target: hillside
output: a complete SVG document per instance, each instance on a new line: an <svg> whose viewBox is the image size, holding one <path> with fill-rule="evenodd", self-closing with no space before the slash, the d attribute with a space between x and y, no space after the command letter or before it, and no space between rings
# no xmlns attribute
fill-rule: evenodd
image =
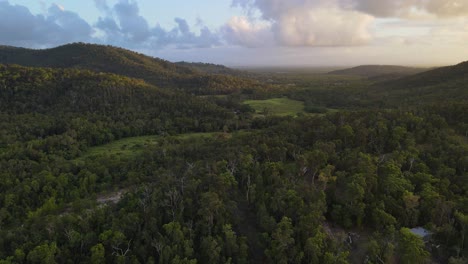
<svg viewBox="0 0 468 264"><path fill-rule="evenodd" d="M91 44L77 43L73 43L49 49L40 50L36 50L4 46L0 46L0 63L5 64L17 64L25 66L34 67L68 68L85 69L94 71L112 73L145 80L147 82L162 88L176 88L190 93L199 94L226 94L243 90L241 89L264 88L259 82L253 80L231 76L212 76L199 70L200 67L186 67L189 65L172 63L161 59L151 57L118 47Z"/></svg>
<svg viewBox="0 0 468 264"><path fill-rule="evenodd" d="M452 66L442 67L417 74L405 77L395 81L387 82L386 85L391 86L403 88L411 88L427 86L431 86L457 82L462 82L468 79L468 61Z"/></svg>
<svg viewBox="0 0 468 264"><path fill-rule="evenodd" d="M175 65L192 69L192 70L208 74L215 74L234 75L239 75L243 72L233 69L232 69L223 65L209 63L205 63L189 62L182 61L180 62L176 62Z"/></svg>
<svg viewBox="0 0 468 264"><path fill-rule="evenodd" d="M338 75L350 75L359 76L371 79L382 80L387 80L397 78L404 76L415 74L425 71L427 69L388 65L364 65L351 68L329 72L329 74Z"/></svg>
<svg viewBox="0 0 468 264"><path fill-rule="evenodd" d="M141 78L145 77L148 73L159 77L161 80L173 78L183 74L192 74L196 73L188 68L176 65L167 61L151 57L118 47L78 43L73 43L49 49L40 50L36 50L4 46L0 48L0 63L7 64L17 64L26 66L41 67L89 69L90 70L108 72L124 75L132 75L132 77Z"/></svg>
<svg viewBox="0 0 468 264"><path fill-rule="evenodd" d="M219 130L234 116L228 111L200 98L158 88L148 84L141 80L110 74L97 73L86 70L68 69L30 68L19 66L8 66L0 65L0 114L20 116L40 115L52 119L66 119L75 120L79 125L74 128L76 132L81 130L83 139L90 138L97 128L107 131L109 139L125 136L150 134L173 133ZM102 140L95 138L89 140L90 144L101 144ZM18 137L23 137L30 132L23 131ZM16 125L12 125L7 129L14 129ZM10 121L1 120L6 124ZM67 130L64 128L56 130Z"/></svg>
<svg viewBox="0 0 468 264"><path fill-rule="evenodd" d="M444 102L458 102L468 100L468 62L464 62L456 65L440 68L390 81L382 82L375 84L372 88L371 94L376 97L380 97L384 101L391 104L399 104L403 103L414 104Z"/></svg>

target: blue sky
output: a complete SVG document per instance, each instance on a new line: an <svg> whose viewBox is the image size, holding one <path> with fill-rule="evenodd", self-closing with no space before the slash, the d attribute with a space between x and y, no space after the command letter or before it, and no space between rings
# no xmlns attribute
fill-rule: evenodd
<svg viewBox="0 0 468 264"><path fill-rule="evenodd" d="M428 0L424 1L404 0L210 0L189 1L185 0L33 0L0 0L0 44L36 48L47 48L78 41L119 46L173 61L200 61L224 64L232 66L264 65L273 66L326 66L372 64L430 65L444 65L457 63L468 59L468 0Z"/></svg>
<svg viewBox="0 0 468 264"><path fill-rule="evenodd" d="M207 25L214 27L225 23L227 18L234 15L238 15L242 14L241 9L231 7L231 0L199 0L195 1L183 0L172 0L168 1L160 0L138 0L137 3L140 10L140 14L148 20L152 24L160 23L165 26L171 26L175 17L180 17L192 22L196 22L197 20L202 18ZM54 4L62 6L65 10L69 10L77 13L86 20L91 22L96 21L102 14L96 7L96 3L92 0L81 0L79 1L73 0L10 0L10 4L16 4L28 7L33 14L41 14L47 12L48 7ZM117 0L109 0L105 2L111 7L120 1Z"/></svg>

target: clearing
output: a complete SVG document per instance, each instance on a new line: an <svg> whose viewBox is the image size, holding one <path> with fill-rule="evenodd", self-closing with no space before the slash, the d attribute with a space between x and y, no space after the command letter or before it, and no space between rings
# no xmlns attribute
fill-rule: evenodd
<svg viewBox="0 0 468 264"><path fill-rule="evenodd" d="M254 108L257 114L269 115L286 116L297 116L298 113L304 113L304 103L301 101L294 100L287 98L272 98L274 99L260 100L248 100L243 102Z"/></svg>
<svg viewBox="0 0 468 264"><path fill-rule="evenodd" d="M85 153L80 157L80 159L98 156L107 155L114 155L126 158L130 158L140 153L148 146L156 145L160 139L164 138L166 136L155 135L150 136L145 136L133 137L125 138L108 143L108 144L92 147ZM217 133L198 133L180 134L173 137L181 140L198 138L207 137L212 137L218 134L223 134L219 132Z"/></svg>

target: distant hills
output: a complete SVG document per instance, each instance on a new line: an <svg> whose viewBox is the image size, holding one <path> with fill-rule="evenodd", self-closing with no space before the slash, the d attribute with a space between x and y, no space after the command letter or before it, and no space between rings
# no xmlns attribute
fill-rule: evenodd
<svg viewBox="0 0 468 264"><path fill-rule="evenodd" d="M444 85L452 83L458 83L463 84L464 88L468 86L468 83L465 82L468 81L468 61L452 66L443 67L404 77L397 80L388 82L387 85L392 86L403 88L412 88L425 86Z"/></svg>
<svg viewBox="0 0 468 264"><path fill-rule="evenodd" d="M121 48L94 44L74 43L49 49L37 50L4 46L0 46L0 64L15 64L32 67L71 68L92 70L92 71L112 73L145 80L147 82L162 88L173 88L180 89L193 94L224 94L247 89L263 88L260 83L250 79L231 76L212 75L217 72L225 74L229 71L232 76L235 71L219 65L180 63L174 63Z"/></svg>
<svg viewBox="0 0 468 264"><path fill-rule="evenodd" d="M174 63L117 47L82 43L73 43L49 49L39 50L20 48L5 46L0 46L0 64L16 64L29 67L47 67L61 69L89 70L95 72L110 73L143 80L149 85L172 91L181 91L185 93L196 95L222 95L236 93L250 94L258 92L270 92L277 87L257 79L250 78L249 73L210 63L196 63L180 62ZM386 105L393 105L405 102L411 103L431 102L445 100L468 100L467 84L468 80L468 61L454 66L431 69L416 68L388 65L364 65L352 68L329 72L330 75L351 75L366 78L372 83L368 90L360 92L365 97L364 101L371 103L380 102Z"/></svg>
<svg viewBox="0 0 468 264"><path fill-rule="evenodd" d="M350 75L359 76L373 80L380 81L394 79L427 71L427 69L423 68L417 68L400 66L390 65L364 65L351 68L329 72L329 74L338 75Z"/></svg>
<svg viewBox="0 0 468 264"><path fill-rule="evenodd" d="M243 72L238 70L232 69L223 65L208 63L192 62L188 62L182 61L180 62L176 62L175 64L182 67L188 68L194 71L197 71L201 73L212 74L234 75L239 75L243 74Z"/></svg>
<svg viewBox="0 0 468 264"><path fill-rule="evenodd" d="M453 66L443 67L404 77L394 80L387 81L374 84L371 92L375 97L379 97L387 103L401 104L405 102L413 104L415 103L419 104L429 102L454 101L464 101L468 100L468 62L464 62Z"/></svg>

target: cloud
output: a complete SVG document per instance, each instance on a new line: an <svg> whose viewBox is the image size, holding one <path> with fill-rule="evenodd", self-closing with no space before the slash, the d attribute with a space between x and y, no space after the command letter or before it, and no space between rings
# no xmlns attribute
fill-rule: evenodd
<svg viewBox="0 0 468 264"><path fill-rule="evenodd" d="M66 11L61 7L57 5L52 5L48 10L46 15L33 15L28 8L18 5L12 5L7 1L0 1L0 39L1 43L9 45L35 47L39 47L62 44L70 42L81 41L91 41L93 30L91 26L74 12Z"/></svg>
<svg viewBox="0 0 468 264"><path fill-rule="evenodd" d="M440 17L454 17L468 15L468 1L464 0L378 0L380 1L372 0L352 0L351 6L359 10L378 17L389 17L412 18L415 13L425 13L429 15L434 15Z"/></svg>
<svg viewBox="0 0 468 264"><path fill-rule="evenodd" d="M198 32L194 32L187 21L178 17L174 21L174 27L166 29L158 25L150 26L146 19L141 15L137 2L132 0L120 0L115 4L110 6L105 0L94 0L95 5L102 15L93 25L89 24L76 13L67 10L62 6L54 3L45 9L43 14L35 15L25 6L9 4L9 1L3 0L0 4L0 43L8 45L37 48L50 47L72 42L88 42L108 44L137 49L159 49L167 47L174 47L178 49L209 47L221 45L221 40L219 32L211 30L198 21Z"/></svg>
<svg viewBox="0 0 468 264"><path fill-rule="evenodd" d="M52 5L48 11L48 15L46 19L49 24L56 25L58 26L57 30L55 33L57 38L57 42L63 41L60 39L64 39L71 42L79 40L83 38L90 40L93 33L93 30L90 25L77 14L69 11L65 11L64 8L58 5Z"/></svg>
<svg viewBox="0 0 468 264"><path fill-rule="evenodd" d="M347 11L332 7L333 8L299 9L293 9L285 13L278 17L273 27L274 32L281 44L289 46L351 46L368 44L372 37L369 28L373 21L371 16L362 14L354 11Z"/></svg>
<svg viewBox="0 0 468 264"><path fill-rule="evenodd" d="M222 32L225 39L230 43L237 45L244 46L252 48L257 47L261 47L271 45L273 38L270 29L271 25L261 24L257 24L251 23L247 17L236 17L231 18L226 25L222 28Z"/></svg>
<svg viewBox="0 0 468 264"><path fill-rule="evenodd" d="M150 36L149 26L145 18L139 15L139 10L138 6L136 2L130 2L127 0L122 0L114 6L114 10L117 16L120 26L121 33L124 33L125 37L133 41L137 41L139 42L147 40Z"/></svg>
<svg viewBox="0 0 468 264"><path fill-rule="evenodd" d="M241 20L233 17L224 28L230 29L227 40L236 45L252 46L252 43L261 43L257 36L259 26L254 22L259 19L270 22L270 28L262 28L262 32L269 30L275 38L277 46L303 46L307 47L328 46L353 46L366 45L374 42L377 33L374 29L380 18L392 18L400 20L430 20L438 22L444 19L459 18L468 15L468 0L462 0L287 0L232 0L232 6L241 8L246 12L248 19Z"/></svg>
<svg viewBox="0 0 468 264"><path fill-rule="evenodd" d="M107 4L106 0L94 0L95 5L98 9L99 10L105 12L109 12L110 10L109 6Z"/></svg>
<svg viewBox="0 0 468 264"><path fill-rule="evenodd" d="M372 15L378 17L396 17L405 16L414 8L419 7L418 2L419 4L420 0L381 0L377 1L373 0L353 0L352 6L358 10Z"/></svg>
<svg viewBox="0 0 468 264"><path fill-rule="evenodd" d="M53 5L59 9L61 11L65 11L65 8L61 5L54 3Z"/></svg>
<svg viewBox="0 0 468 264"><path fill-rule="evenodd" d="M248 14L253 14L252 9L256 9L260 11L262 19L271 23L270 30L278 45L287 46L351 46L368 44L372 37L370 30L374 20L372 16L359 11L344 8L344 4L337 0L290 0L286 1L280 0L234 0L231 4L244 8ZM257 26L248 21L234 21L243 26L244 31L238 30L233 32L240 32L250 37L249 32L255 32ZM233 25L232 19L226 26L236 29ZM241 40L237 43L243 43Z"/></svg>
<svg viewBox="0 0 468 264"><path fill-rule="evenodd" d="M468 1L464 0L431 0L433 1L428 1L425 8L431 13L435 14L439 16L446 17L461 16L468 15Z"/></svg>
<svg viewBox="0 0 468 264"><path fill-rule="evenodd" d="M202 25L201 21L196 21L201 28L198 34L194 33L186 20L179 18L174 19L175 26L170 29L165 29L158 25L151 27L148 23L146 19L139 14L139 9L137 1L121 0L112 7L108 6L105 0L95 0L95 3L99 9L105 12L106 16L100 17L95 25L100 30L104 42L126 47L151 48L159 49L170 46L180 49L185 49L195 47L211 47L221 44L220 39L217 33Z"/></svg>

